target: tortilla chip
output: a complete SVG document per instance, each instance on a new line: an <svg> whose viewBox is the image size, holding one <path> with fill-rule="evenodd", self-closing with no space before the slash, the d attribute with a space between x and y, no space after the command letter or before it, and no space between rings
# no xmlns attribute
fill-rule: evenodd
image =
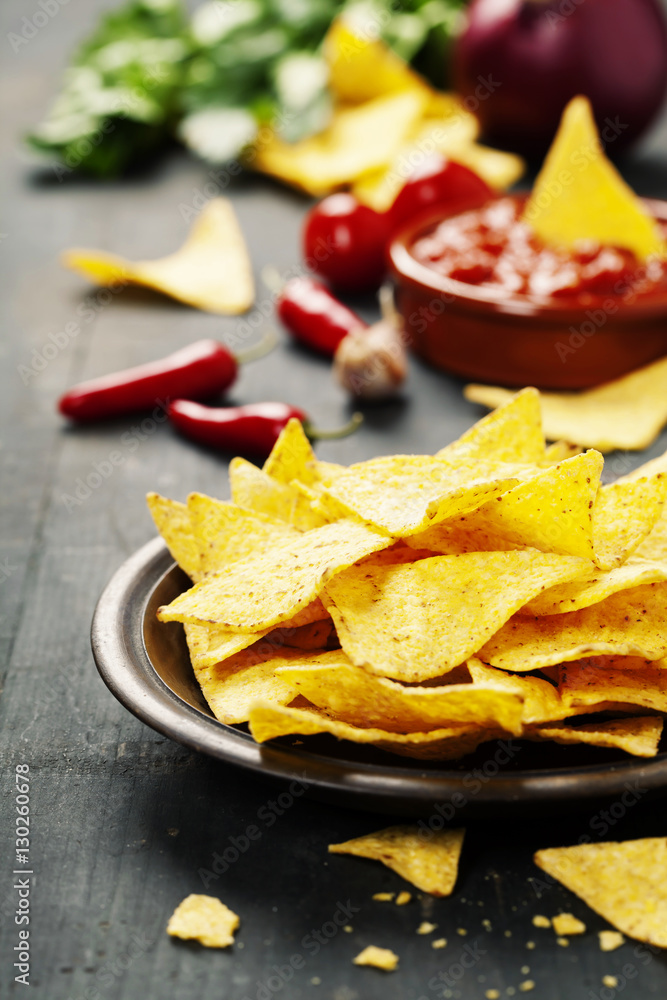
<svg viewBox="0 0 667 1000"><path fill-rule="evenodd" d="M418 889L437 897L449 896L452 892L457 878L459 861L465 833L463 828L428 832L426 838L417 826L401 825L387 828L377 832L338 844L329 844L328 853L348 854L380 861Z"/></svg>
<svg viewBox="0 0 667 1000"><path fill-rule="evenodd" d="M475 511L456 519L455 528L469 534L471 541L478 537L483 549L496 548L502 551L510 547L531 547L542 551L593 559L593 509L604 459L597 451L592 450L541 471L531 479L518 485L503 495L486 502ZM433 545L433 538L420 536L420 541L427 546Z"/></svg>
<svg viewBox="0 0 667 1000"><path fill-rule="evenodd" d="M276 625L291 618L313 601L330 579L364 556L388 545L389 538L360 523L340 521L305 533L293 533L286 537L277 536L272 545L233 563L223 570L210 576L176 599L168 606L159 609L158 616L161 620L219 624L238 631L252 631Z"/></svg>
<svg viewBox="0 0 667 1000"><path fill-rule="evenodd" d="M552 443L545 448L544 455L539 464L545 467L556 464L566 459L574 457L582 452L582 449L577 445L562 440Z"/></svg>
<svg viewBox="0 0 667 1000"><path fill-rule="evenodd" d="M527 725L563 720L572 714L572 708L564 705L556 687L548 681L538 677L531 676L523 677L511 675L503 671L482 663L476 658L471 658L468 662L468 667L474 686L482 685L486 688L495 687L500 690L514 693L523 698L522 721Z"/></svg>
<svg viewBox="0 0 667 1000"><path fill-rule="evenodd" d="M667 248L655 220L607 158L601 145L589 100L581 95L572 99L564 110L559 128L524 209L523 218L545 244L574 249L580 240L591 240L604 246L624 247L632 251L641 262L653 254L667 257ZM562 181L566 174L570 181Z"/></svg>
<svg viewBox="0 0 667 1000"><path fill-rule="evenodd" d="M267 628L255 631L234 631L218 625L200 625L184 624L192 664L194 668L210 667L257 643L265 637L276 647L289 646L300 648L320 648L324 647L333 627L331 620L320 600L316 600L283 624L280 629Z"/></svg>
<svg viewBox="0 0 667 1000"><path fill-rule="evenodd" d="M547 587L586 572L589 564L582 560L529 550L521 552L470 553L458 556L438 556L402 565L354 566L329 582L322 600L334 620L341 645L353 663L374 673L402 681L415 682L442 675L474 654L525 601Z"/></svg>
<svg viewBox="0 0 667 1000"><path fill-rule="evenodd" d="M647 584L667 581L667 561L655 562L631 556L626 564L607 571L599 570L584 579L556 586L546 591L527 603L522 613L538 616L560 614L581 609L601 602L613 594Z"/></svg>
<svg viewBox="0 0 667 1000"><path fill-rule="evenodd" d="M147 493L147 503L152 517L172 556L184 572L196 583L203 578L204 572L201 561L200 547L187 506L177 501L170 500L156 493Z"/></svg>
<svg viewBox="0 0 667 1000"><path fill-rule="evenodd" d="M207 202L193 226L183 246L173 254L156 260L132 262L119 256L91 250L69 250L62 257L63 264L101 286L129 284L147 287L205 311L221 314L238 314L247 311L254 302L254 286L251 265L240 228L230 202L222 197Z"/></svg>
<svg viewBox="0 0 667 1000"><path fill-rule="evenodd" d="M284 142L275 134L266 142L259 145L251 162L254 168L284 180L318 197L354 180L367 172L381 168L391 160L425 110L428 94L415 89L377 97L354 107L343 106L336 109L327 128L318 134L291 144Z"/></svg>
<svg viewBox="0 0 667 1000"><path fill-rule="evenodd" d="M305 433L301 422L295 418L291 418L282 430L263 466L263 472L282 483L289 484L296 479L308 486L318 479L316 470L318 463L310 442Z"/></svg>
<svg viewBox="0 0 667 1000"><path fill-rule="evenodd" d="M667 947L667 883L665 879L667 868L667 838L646 838L637 840L621 842L588 843L569 847L540 850L534 856L535 864L580 897L596 912L629 937L660 947Z"/></svg>
<svg viewBox="0 0 667 1000"><path fill-rule="evenodd" d="M378 677L350 663L344 652L338 650L312 657L309 663L302 665L294 662L278 669L278 676L314 705L339 719L361 728L378 728L397 733L423 731L445 725L475 723L483 727L501 729L519 736L522 730L522 699L520 694L482 685L458 684L439 687L406 687L383 677Z"/></svg>
<svg viewBox="0 0 667 1000"><path fill-rule="evenodd" d="M167 934L186 940L195 939L207 947L228 947L234 943L234 934L240 923L240 918L218 899L205 895L191 894L180 903L170 918L167 927Z"/></svg>
<svg viewBox="0 0 667 1000"><path fill-rule="evenodd" d="M229 471L232 500L238 506L262 513L284 522L301 531L306 531L329 523L320 513L313 510L309 498L300 490L293 485L278 481L245 459L237 456L230 462Z"/></svg>
<svg viewBox="0 0 667 1000"><path fill-rule="evenodd" d="M656 438L667 420L667 358L663 358L625 376L592 389L577 393L541 393L540 397L544 434L550 440L565 439L606 453L615 449L640 450L648 447ZM494 408L510 400L513 395L511 391L497 387L472 384L465 387L464 394L467 399Z"/></svg>
<svg viewBox="0 0 667 1000"><path fill-rule="evenodd" d="M621 749L632 755L644 757L656 756L663 728L663 720L659 717L642 716L626 719L613 720L600 723L588 723L578 726L569 727L553 724L535 728L524 733L524 738L548 740L567 745L583 743L595 746ZM567 933L565 930L557 933Z"/></svg>
<svg viewBox="0 0 667 1000"><path fill-rule="evenodd" d="M574 612L537 618L517 615L497 632L478 653L480 659L503 669L513 671L527 671L596 654L611 654L642 657L648 660L656 660L667 654L667 584L649 584L615 594L599 603Z"/></svg>
<svg viewBox="0 0 667 1000"><path fill-rule="evenodd" d="M359 728L331 718L320 711L291 706L276 706L257 702L251 707L249 722L251 734L256 741L262 743L270 739L292 734L309 735L329 733L340 739L346 739L356 743L373 745L392 753L421 759L438 760L457 759L476 749L479 744L501 735L497 731L483 730L478 725L465 725L435 729L428 732L399 734L373 728Z"/></svg>
<svg viewBox="0 0 667 1000"><path fill-rule="evenodd" d="M422 531L430 525L475 510L487 500L506 492L526 477L525 467L500 462L466 459L449 463L430 456L413 455L384 457L351 466L326 488L328 495L356 516L397 537L404 537Z"/></svg>
<svg viewBox="0 0 667 1000"><path fill-rule="evenodd" d="M559 690L563 703L570 706L595 706L601 703L616 703L624 705L635 705L662 712L667 712L667 674L664 661L653 663L634 657L601 657L593 659L586 659L564 665L561 669L561 678Z"/></svg>
<svg viewBox="0 0 667 1000"><path fill-rule="evenodd" d="M353 960L353 964L360 966L371 966L386 971L393 971L397 968L399 960L399 956L389 949L381 948L373 945L369 945L360 952Z"/></svg>
<svg viewBox="0 0 667 1000"><path fill-rule="evenodd" d="M437 452L436 457L445 460L452 460L457 458L484 459L495 461L537 464L544 458L545 450L542 428L539 392L533 388L526 388L509 398L505 403L476 423L456 441Z"/></svg>
<svg viewBox="0 0 667 1000"><path fill-rule="evenodd" d="M188 496L188 510L193 528L199 543L201 564L207 576L225 569L232 563L243 560L269 549L278 542L300 537L300 533L285 523L262 513L243 509L233 503L218 501L204 494L194 493Z"/></svg>
<svg viewBox="0 0 667 1000"><path fill-rule="evenodd" d="M368 26L364 24L361 31L356 30L354 21L348 17L337 17L332 23L323 43L323 53L329 69L329 87L336 98L350 104L359 104L387 94L417 91L429 96L431 92L431 87L382 41L368 32Z"/></svg>
<svg viewBox="0 0 667 1000"><path fill-rule="evenodd" d="M595 560L604 570L622 565L628 557L649 534L661 516L667 493L667 474L659 472L652 476L602 486L598 492L593 513Z"/></svg>

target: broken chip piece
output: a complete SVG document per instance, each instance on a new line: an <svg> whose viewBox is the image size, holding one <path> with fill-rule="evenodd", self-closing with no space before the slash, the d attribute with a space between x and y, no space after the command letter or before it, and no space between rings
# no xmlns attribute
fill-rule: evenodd
<svg viewBox="0 0 667 1000"><path fill-rule="evenodd" d="M399 963L399 956L389 949L382 948L372 945L365 947L353 960L353 964L361 966L371 966L386 971L394 971Z"/></svg>
<svg viewBox="0 0 667 1000"><path fill-rule="evenodd" d="M234 934L240 923L240 918L218 899L207 895L191 894L180 903L170 918L167 927L167 934L181 938L197 940L206 947L224 948L234 943Z"/></svg>

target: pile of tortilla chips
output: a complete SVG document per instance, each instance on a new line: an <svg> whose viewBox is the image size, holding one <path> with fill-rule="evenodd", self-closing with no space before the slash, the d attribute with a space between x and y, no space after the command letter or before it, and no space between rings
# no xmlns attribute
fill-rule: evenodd
<svg viewBox="0 0 667 1000"><path fill-rule="evenodd" d="M324 42L324 54L329 70L329 88L335 101L331 121L324 132L292 144L282 141L278 131L260 139L248 155L248 164L318 197L348 184L361 201L382 212L389 208L408 175L432 153L439 152L472 168L492 187L502 189L510 186L523 174L524 164L518 156L485 147L475 141L480 130L477 120L455 95L436 91L381 41L370 36L367 25L357 26L348 17L335 19Z"/></svg>
<svg viewBox="0 0 667 1000"><path fill-rule="evenodd" d="M282 735L326 733L413 757L444 760L462 757L483 742L505 736L617 748L648 758L657 753L667 701L667 475L653 463L610 485L600 485L603 457L593 450L578 454L562 443L544 447L538 392L527 388L437 454L386 456L346 467L317 460L297 420L287 425L262 470L239 458L230 467L232 501L224 502L194 493L185 505L151 494L148 505L173 556L195 584L158 613L161 620L183 622L194 671L214 715L225 724L246 723L259 743Z"/></svg>

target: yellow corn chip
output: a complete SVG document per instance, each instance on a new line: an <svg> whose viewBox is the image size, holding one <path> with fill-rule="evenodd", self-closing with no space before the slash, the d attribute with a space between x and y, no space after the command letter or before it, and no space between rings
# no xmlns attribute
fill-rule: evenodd
<svg viewBox="0 0 667 1000"><path fill-rule="evenodd" d="M569 935L571 936L585 933L586 929L586 925L572 914L568 913L560 913L552 918L552 925L555 932L558 936Z"/></svg>
<svg viewBox="0 0 667 1000"><path fill-rule="evenodd" d="M336 98L351 104L359 104L387 94L416 90L430 97L431 87L381 40L369 34L367 25L363 25L360 30L356 30L354 20L349 17L336 18L329 29L323 44L323 53L329 68L329 87Z"/></svg>
<svg viewBox="0 0 667 1000"><path fill-rule="evenodd" d="M602 568L607 569L621 565L651 531L661 516L667 493L667 474L659 472L650 477L615 483L601 487L596 500L593 516L595 559Z"/></svg>
<svg viewBox="0 0 667 1000"><path fill-rule="evenodd" d="M542 392L540 396L544 434L550 440L563 439L604 452L616 449L639 450L646 448L655 440L667 419L667 358L663 358L620 378L590 390L577 393L558 393ZM467 399L494 408L511 400L513 392L499 387L472 384L465 387L464 394Z"/></svg>
<svg viewBox="0 0 667 1000"><path fill-rule="evenodd" d="M246 312L254 302L254 286L251 266L241 231L230 202L222 198L215 198L206 204L181 249L170 255L156 260L132 262L119 256L91 250L69 250L62 255L62 262L68 267L99 285L107 286L123 283L148 287L194 307L213 313L236 314Z"/></svg>
<svg viewBox="0 0 667 1000"><path fill-rule="evenodd" d="M300 537L299 533L287 524L260 512L245 510L232 503L219 501L203 494L193 493L188 496L188 510L195 533L199 540L202 564L206 575L223 570L232 563L269 549L278 542Z"/></svg>
<svg viewBox="0 0 667 1000"><path fill-rule="evenodd" d="M600 723L588 723L578 726L570 727L554 724L527 730L523 738L549 740L562 744L576 744L583 743L601 747L618 748L636 756L651 757L656 756L663 728L663 718L642 716L634 718L613 720ZM566 931L557 931L557 933L569 933Z"/></svg>
<svg viewBox="0 0 667 1000"><path fill-rule="evenodd" d="M508 491L527 475L525 467L499 462L465 459L449 463L429 456L412 455L381 458L351 466L326 488L329 496L355 515L395 536L403 537L422 531L431 524L466 513L479 507L483 502Z"/></svg>
<svg viewBox="0 0 667 1000"><path fill-rule="evenodd" d="M399 960L399 956L389 949L382 948L372 945L370 945L365 948L353 959L353 963L358 966L371 966L386 971L394 971L398 965Z"/></svg>
<svg viewBox="0 0 667 1000"><path fill-rule="evenodd" d="M582 580L555 586L527 603L522 613L538 616L560 614L591 606L604 600L613 594L646 584L667 581L667 561L657 562L631 556L626 564L607 571L599 570Z"/></svg>
<svg viewBox="0 0 667 1000"><path fill-rule="evenodd" d="M517 615L497 632L478 653L480 659L503 669L513 671L528 671L596 654L614 654L622 656L636 656L655 661L667 653L667 584L649 584L615 594L599 603L573 612L536 618Z"/></svg>
<svg viewBox="0 0 667 1000"><path fill-rule="evenodd" d="M330 581L322 599L335 624L341 645L353 663L375 673L399 680L413 682L439 676L461 663L480 648L525 601L550 585L586 572L589 564L582 560L528 550L521 552L471 553L458 556L438 556L403 565L355 566Z"/></svg>
<svg viewBox="0 0 667 1000"><path fill-rule="evenodd" d="M544 459L545 450L540 407L540 395L535 388L526 388L515 395L511 394L507 401L474 425L456 441L437 452L436 457L447 461L458 458L481 459L497 461L538 464Z"/></svg>
<svg viewBox="0 0 667 1000"><path fill-rule="evenodd" d="M290 734L312 735L322 733L329 733L339 738L362 744L369 744L396 754L422 759L437 760L457 759L474 750L479 744L501 735L498 731L484 730L476 725L465 725L435 729L427 732L400 734L373 728L360 728L330 717L319 711L290 706L277 706L256 702L250 709L249 725L251 733L256 741L261 743L271 739Z"/></svg>
<svg viewBox="0 0 667 1000"><path fill-rule="evenodd" d="M545 448L544 455L539 464L545 467L556 464L568 458L572 458L581 453L582 449L580 447L561 440L553 443Z"/></svg>
<svg viewBox="0 0 667 1000"><path fill-rule="evenodd" d="M281 432L272 449L263 467L263 472L281 483L289 484L294 480L298 480L307 486L315 482L318 477L316 470L318 463L310 442L305 433L299 420L291 418Z"/></svg>
<svg viewBox="0 0 667 1000"><path fill-rule="evenodd" d="M592 559L594 554L593 539L593 509L604 459L597 451L592 450L541 471L531 479L518 485L503 495L486 502L472 513L456 519L454 533L458 530L480 540L480 549L504 549L529 546L543 551ZM429 535L418 540L427 547L440 548Z"/></svg>
<svg viewBox="0 0 667 1000"><path fill-rule="evenodd" d="M667 838L646 838L632 841L582 844L570 847L540 850L534 856L535 864L580 897L595 911L626 935L659 947L667 947L667 883L665 879L667 868Z"/></svg>
<svg viewBox="0 0 667 1000"><path fill-rule="evenodd" d="M616 931L603 930L598 932L600 950L604 952L612 951L626 943L623 935Z"/></svg>
<svg viewBox="0 0 667 1000"><path fill-rule="evenodd" d="M308 496L294 485L278 481L245 459L237 457L230 462L229 471L232 500L238 506L262 513L284 522L301 531L305 531L329 523L321 514L313 510Z"/></svg>
<svg viewBox="0 0 667 1000"><path fill-rule="evenodd" d="M634 657L602 657L565 664L561 670L561 679L559 690L564 704L574 706L596 706L603 702L638 706L667 713L667 674L664 661L653 663Z"/></svg>
<svg viewBox="0 0 667 1000"><path fill-rule="evenodd" d="M266 637L268 642L280 648L284 645L302 648L320 648L324 646L333 627L331 619L318 598L285 623L280 629L267 628L256 631L234 631L218 625L203 625L185 624L185 631L193 667L209 667L251 646Z"/></svg>
<svg viewBox="0 0 667 1000"><path fill-rule="evenodd" d="M656 222L604 154L588 98L580 96L572 99L563 112L561 124L525 207L523 218L546 244L574 248L580 240L592 240L601 244L628 248L642 261L653 254L667 256L667 249Z"/></svg>
<svg viewBox="0 0 667 1000"><path fill-rule="evenodd" d="M482 685L486 688L495 687L499 690L515 693L523 698L522 721L527 725L563 720L572 714L572 708L564 705L556 687L548 681L534 676L518 677L482 663L476 658L471 658L468 662L468 667L474 686Z"/></svg>
<svg viewBox="0 0 667 1000"><path fill-rule="evenodd" d="M199 581L204 575L201 559L201 550L187 506L177 501L170 500L156 493L149 493L146 498L150 513L172 556L181 568L195 582Z"/></svg>
<svg viewBox="0 0 667 1000"><path fill-rule="evenodd" d="M185 940L194 939L207 947L227 947L234 943L234 934L240 923L239 917L223 904L219 899L205 895L191 894L182 901L171 916L167 926L167 933Z"/></svg>
<svg viewBox="0 0 667 1000"><path fill-rule="evenodd" d="M293 533L294 537L277 537L272 546L233 563L228 568L209 577L158 611L158 617L164 621L176 620L198 624L220 624L237 631L254 631L286 621L313 601L331 578L364 556L387 546L389 538L360 523L340 521L305 533Z"/></svg>
<svg viewBox="0 0 667 1000"><path fill-rule="evenodd" d="M338 650L310 658L310 663L302 665L294 661L286 666L277 668L278 676L315 706L344 721L362 728L374 727L393 732L425 731L432 727L454 724L476 723L482 727L498 728L519 736L522 730L522 696L518 693L478 685L460 684L437 687L406 687L385 678L375 676L351 664L344 652Z"/></svg>
<svg viewBox="0 0 667 1000"><path fill-rule="evenodd" d="M416 89L412 89L377 97L357 106L340 108L334 111L330 124L323 132L292 144L285 143L276 135L257 149L251 164L257 169L282 179L316 196L322 196L330 191L388 163L403 143L416 122L422 117L429 95Z"/></svg>
<svg viewBox="0 0 667 1000"><path fill-rule="evenodd" d="M438 897L449 896L453 890L458 872L458 866L465 833L464 829L447 829L439 831L430 831L426 838L417 826L402 825L392 827L342 843L328 845L329 853L348 854L380 861L418 889Z"/></svg>

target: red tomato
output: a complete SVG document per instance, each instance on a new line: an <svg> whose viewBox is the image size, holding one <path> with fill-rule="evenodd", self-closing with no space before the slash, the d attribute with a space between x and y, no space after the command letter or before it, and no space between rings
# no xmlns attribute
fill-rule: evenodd
<svg viewBox="0 0 667 1000"><path fill-rule="evenodd" d="M309 267L337 288L352 291L370 290L378 287L385 274L384 249L390 232L388 217L360 204L353 195L346 193L336 193L325 198L311 209L306 218L303 233L303 252Z"/></svg>
<svg viewBox="0 0 667 1000"><path fill-rule="evenodd" d="M431 208L436 209L441 207L449 213L468 210L477 207L494 196L492 189L475 173L465 166L436 153L428 157L409 177L397 196L389 212L393 232Z"/></svg>

